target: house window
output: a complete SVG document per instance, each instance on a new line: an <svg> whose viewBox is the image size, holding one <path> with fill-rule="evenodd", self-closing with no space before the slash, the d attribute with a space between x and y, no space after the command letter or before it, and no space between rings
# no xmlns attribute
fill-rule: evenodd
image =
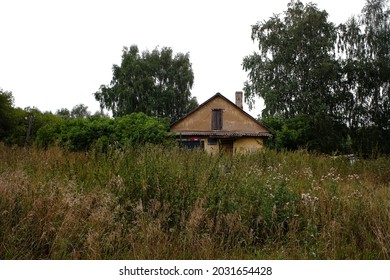
<svg viewBox="0 0 390 280"><path fill-rule="evenodd" d="M212 110L211 121L211 129L214 130L222 130L223 125L222 127L223 121L222 116L223 110L221 109L214 109Z"/></svg>
<svg viewBox="0 0 390 280"><path fill-rule="evenodd" d="M215 138L208 138L208 145L217 145L217 139Z"/></svg>
<svg viewBox="0 0 390 280"><path fill-rule="evenodd" d="M187 139L182 139L179 141L179 145L180 147L184 147L192 150L197 148L204 149L204 140L203 140L199 138L191 138Z"/></svg>

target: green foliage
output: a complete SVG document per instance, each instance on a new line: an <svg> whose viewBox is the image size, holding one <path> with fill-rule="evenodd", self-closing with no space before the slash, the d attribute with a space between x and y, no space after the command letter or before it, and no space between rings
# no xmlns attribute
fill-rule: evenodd
<svg viewBox="0 0 390 280"><path fill-rule="evenodd" d="M59 119L55 122L50 122L38 130L35 142L37 146L46 148L51 145L57 144L65 148L70 151L86 151L95 145L102 150L106 150L109 145L123 145L127 144L134 145L141 145L147 143L162 143L166 141L167 137L168 125L164 120L147 116L142 113L133 113L133 114L113 119L97 116L86 118L72 118L67 120Z"/></svg>
<svg viewBox="0 0 390 280"><path fill-rule="evenodd" d="M65 108L62 108L56 111L56 115L60 116L65 119L67 119L71 118L71 111L70 113L69 109Z"/></svg>
<svg viewBox="0 0 390 280"><path fill-rule="evenodd" d="M345 76L343 81L346 94L352 95L352 101L348 109L348 114L352 131L351 136L357 151L364 154L389 153L390 149L388 138L390 127L390 11L387 0L374 0L372 1L367 1L360 16L351 18L347 23L340 25L339 32L338 48L340 53L344 57L343 64Z"/></svg>
<svg viewBox="0 0 390 280"><path fill-rule="evenodd" d="M101 114L96 114L91 116L86 107L82 104L76 106L70 111L66 109L61 109L54 115L50 112L42 112L35 108L30 108L22 109L13 107L13 100L12 93L0 91L0 115L1 119L0 128L0 141L8 145L28 146L32 143L38 147L47 149L51 146L57 145L71 151L86 151L94 147L102 151L106 151L110 145L116 146L137 145L143 145L147 143L161 144L167 141L169 124L167 119L162 119L147 116L143 113L135 113L112 119Z"/></svg>
<svg viewBox="0 0 390 280"><path fill-rule="evenodd" d="M288 5L287 11L264 22L259 22L252 27L252 40L258 41L259 51L244 58L243 67L248 73L249 80L245 84L245 97L251 106L255 95L264 99L265 105L262 117L277 117L283 119L273 143L279 148L293 149L304 146L310 149L325 153L342 152L349 152L369 154L388 153L390 150L387 138L390 127L390 82L390 10L386 0L367 1L359 17L352 17L348 22L337 27L329 21L327 12L319 10L315 4L304 4L300 1L293 0ZM305 119L305 124L300 123L301 118ZM294 126L293 121L299 121Z"/></svg>
<svg viewBox="0 0 390 280"><path fill-rule="evenodd" d="M38 141L40 146L46 146L50 143L54 143L55 133L55 129L53 129L62 119L50 112L42 112L35 108L27 108L23 109L19 108L14 108L13 103L12 92L5 92L1 91L0 98L0 117L1 121L0 126L0 141L1 141L8 145L13 145L24 146L34 142L38 134L37 132L41 130L43 134L45 132L45 136L41 135ZM43 127L50 127L50 129L45 130Z"/></svg>
<svg viewBox="0 0 390 280"><path fill-rule="evenodd" d="M35 141L35 145L39 147L47 149L49 146L54 145L57 141L58 143L61 131L61 126L62 120L57 120L59 121L49 123L44 125L37 131L37 135Z"/></svg>
<svg viewBox="0 0 390 280"><path fill-rule="evenodd" d="M74 106L71 111L70 114L71 117L74 118L85 118L90 116L92 114L88 111L88 107L83 104L79 104L75 106ZM66 110L65 112L62 113L66 113Z"/></svg>
<svg viewBox="0 0 390 280"><path fill-rule="evenodd" d="M243 62L243 68L249 72L249 80L245 84L245 97L250 103L255 95L262 97L266 105L262 117L270 117L277 116L284 119L284 123L278 130L274 145L281 148L294 149L304 146L310 146L314 149L324 152L329 152L336 148L331 144L335 142L334 138L324 142L323 136L330 136L338 138L333 124L341 113L335 105L343 98L336 90L334 86L334 80L338 78L340 67L334 55L334 42L337 34L335 26L327 20L328 14L324 11L319 11L315 4L310 3L306 5L299 1L291 1L286 12L282 15L276 15L267 21L258 23L252 27L252 39L259 41L259 52L246 57ZM320 133L312 133L315 129Z"/></svg>
<svg viewBox="0 0 390 280"><path fill-rule="evenodd" d="M168 122L160 119L146 116L144 113L133 113L116 119L115 128L116 135L117 139L121 139L118 141L122 143L139 144L152 143L157 144L166 141L168 134Z"/></svg>
<svg viewBox="0 0 390 280"><path fill-rule="evenodd" d="M178 119L197 106L196 98L192 97L190 91L193 85L194 77L192 67L189 58L189 53L185 54L179 53L174 55L172 49L165 47L160 50L156 48L151 52L145 51L140 54L137 46L134 45L129 48L123 48L122 61L120 66L116 65L113 66L113 76L110 86L102 85L95 95L96 100L100 102L101 108L105 108L112 111L114 117L123 116L135 112L142 112L150 116L169 118L173 121Z"/></svg>
<svg viewBox="0 0 390 280"><path fill-rule="evenodd" d="M390 130L383 130L374 126L368 127L363 127L355 129L351 132L351 136L353 140L353 149L358 152L358 154L366 158L371 157L375 158L380 156L384 154L390 154L390 145L388 144L390 137Z"/></svg>
<svg viewBox="0 0 390 280"><path fill-rule="evenodd" d="M19 108L15 108L12 113L12 129L8 134L8 136L6 137L4 142L9 145L14 145L23 146L25 142L28 128L28 123L29 113L24 110ZM34 134L34 130L33 128L32 134Z"/></svg>
<svg viewBox="0 0 390 280"><path fill-rule="evenodd" d="M30 114L35 114L40 111L33 109L29 109L23 110L19 108L14 108L14 100L11 92L0 90L0 120L1 118L0 127L0 141L1 141L9 145L18 145L22 146L25 142L28 125L28 118Z"/></svg>
<svg viewBox="0 0 390 280"><path fill-rule="evenodd" d="M0 127L0 140L4 139L9 132L12 128L12 121L13 97L11 92L3 91L0 87L0 120L1 118Z"/></svg>
<svg viewBox="0 0 390 280"><path fill-rule="evenodd" d="M307 148L308 137L309 131L308 121L305 116L301 115L292 118L287 120L283 118L279 117L271 117L263 118L262 121L271 131L274 136L266 141L267 146L279 150L285 149L290 150L295 150L301 148Z"/></svg>
<svg viewBox="0 0 390 280"><path fill-rule="evenodd" d="M352 148L348 140L348 129L339 123L331 120L330 116L324 115L318 121L306 115L298 115L294 117L287 119L280 117L268 117L261 120L271 131L274 136L266 141L266 146L280 150L286 149L288 150L307 149L310 151L321 151L330 154L337 152L350 153Z"/></svg>
<svg viewBox="0 0 390 280"><path fill-rule="evenodd" d="M110 145L103 154L97 148L86 152L68 152L57 147L42 149L9 148L0 143L0 214L0 259L259 259L389 259L390 198L389 185L390 180L389 159L360 160L352 164L347 159L312 155L304 151L291 152L267 150L257 153L231 157L220 154L213 156L201 151L190 151L176 147L165 147L161 145L128 146L119 149Z"/></svg>
<svg viewBox="0 0 390 280"><path fill-rule="evenodd" d="M249 72L248 76L250 80L245 83L245 97L249 102L256 94L265 100L265 108L263 112L263 116L279 115L288 118L296 116L297 114L310 115L320 112L330 113L330 106L333 102L332 86L334 79L337 75L338 65L333 54L336 31L334 25L327 20L328 14L324 11L319 11L315 4L310 3L306 5L299 1L291 1L288 5L288 10L282 15L276 15L267 21L258 23L252 26L252 40L259 42L259 52L246 57L243 62L243 69Z"/></svg>

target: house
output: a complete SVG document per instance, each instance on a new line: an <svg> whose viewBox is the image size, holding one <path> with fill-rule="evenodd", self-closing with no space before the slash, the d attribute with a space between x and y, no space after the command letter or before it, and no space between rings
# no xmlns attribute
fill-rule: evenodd
<svg viewBox="0 0 390 280"><path fill-rule="evenodd" d="M236 105L221 94L217 93L194 110L182 118L170 125L170 131L182 145L191 148L199 147L210 153L215 153L223 150L229 153L236 153L256 151L263 149L263 139L271 136L270 132L266 127L243 110L242 96L242 92L236 92Z"/></svg>

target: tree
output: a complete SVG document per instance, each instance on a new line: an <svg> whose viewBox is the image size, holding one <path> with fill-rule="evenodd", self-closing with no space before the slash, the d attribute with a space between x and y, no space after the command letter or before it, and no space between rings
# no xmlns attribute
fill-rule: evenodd
<svg viewBox="0 0 390 280"><path fill-rule="evenodd" d="M338 50L343 63L343 79L344 89L351 97L349 112L351 132L355 148L360 152L367 154L372 153L375 149L381 152L390 153L390 146L388 140L390 133L390 16L390 10L387 4L388 0L368 0L363 8L362 13L359 17L352 17L347 23L340 25L339 30Z"/></svg>
<svg viewBox="0 0 390 280"><path fill-rule="evenodd" d="M0 126L0 140L4 140L12 128L13 124L12 116L13 108L13 104L14 100L11 92L5 91L4 90L0 88L0 121L1 119Z"/></svg>
<svg viewBox="0 0 390 280"><path fill-rule="evenodd" d="M68 119L71 118L71 111L70 113L69 109L65 108L62 108L56 111L56 115L57 115L64 119Z"/></svg>
<svg viewBox="0 0 390 280"><path fill-rule="evenodd" d="M9 145L19 145L21 146L25 143L28 126L28 119L29 113L25 110L18 108L14 108L14 99L11 91L4 91L0 88L0 140Z"/></svg>
<svg viewBox="0 0 390 280"><path fill-rule="evenodd" d="M339 91L338 84L333 81L340 79L340 66L335 57L335 44L337 36L337 31L335 25L328 21L328 13L324 10L319 10L315 4L310 3L305 5L299 1L291 1L283 15L275 15L266 21L258 23L252 26L252 40L258 41L259 51L244 58L242 66L247 71L249 80L244 85L245 98L251 107L255 95L264 99L265 107L262 113L263 117L277 116L287 119L303 116L299 119L310 120L311 132L307 133L314 138L308 139L308 148L328 152L339 149L335 143L334 139L329 139L328 135L336 135L330 130L340 126L333 124L342 122L344 107L339 105L345 103L347 97ZM346 138L345 128L336 134L339 139Z"/></svg>
<svg viewBox="0 0 390 280"><path fill-rule="evenodd" d="M14 99L11 92L0 89L0 141L2 141L8 145L28 146L32 142L33 142L36 136L36 132L41 126L51 122L53 118L52 114L48 112L44 113L35 108L28 107L24 109L14 107Z"/></svg>
<svg viewBox="0 0 390 280"><path fill-rule="evenodd" d="M125 47L123 50L121 66L113 65L113 77L109 86L103 84L100 88L94 95L101 107L112 111L114 117L123 116L135 112L142 112L150 116L171 118L172 120L176 120L197 106L196 98L191 97L191 90L194 81L194 77L188 53L186 54L179 53L174 55L172 49L165 47L160 50L156 48L151 52L145 51L140 54L137 46L134 45L129 48Z"/></svg>
<svg viewBox="0 0 390 280"><path fill-rule="evenodd" d="M71 111L70 114L71 117L74 118L86 118L90 116L91 114L88 110L88 106L86 106L83 104L79 104L75 106L74 106Z"/></svg>
<svg viewBox="0 0 390 280"><path fill-rule="evenodd" d="M263 98L266 106L263 115L280 115L288 118L300 114L314 114L319 111L330 111L333 102L332 95L334 91L332 87L333 81L338 72L338 65L334 57L334 44L336 36L335 26L327 21L328 13L317 9L316 5L311 3L306 5L299 1L291 1L288 5L288 10L284 13L284 17L276 15L267 21L252 26L252 40L259 40L259 52L244 58L243 65L244 70L249 71L249 80L245 84L245 98L250 101L256 94Z"/></svg>

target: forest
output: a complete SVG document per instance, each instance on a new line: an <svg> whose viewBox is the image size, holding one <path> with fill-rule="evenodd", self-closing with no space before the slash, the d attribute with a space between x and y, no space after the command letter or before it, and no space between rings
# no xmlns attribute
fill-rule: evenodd
<svg viewBox="0 0 390 280"><path fill-rule="evenodd" d="M254 96L259 96L264 99L265 107L262 113L262 119L274 132L275 136L270 144L274 148L291 150L302 148L323 153L353 153L365 157L375 156L379 154L388 154L390 150L388 142L390 127L390 95L389 90L390 68L390 27L389 8L386 1L378 0L368 0L363 8L361 14L351 17L347 22L337 25L329 21L326 10L319 10L315 4L304 4L299 1L291 1L285 12L252 26L252 40L258 44L259 51L244 58L243 67L249 74L244 89L247 102L251 105Z"/></svg>

